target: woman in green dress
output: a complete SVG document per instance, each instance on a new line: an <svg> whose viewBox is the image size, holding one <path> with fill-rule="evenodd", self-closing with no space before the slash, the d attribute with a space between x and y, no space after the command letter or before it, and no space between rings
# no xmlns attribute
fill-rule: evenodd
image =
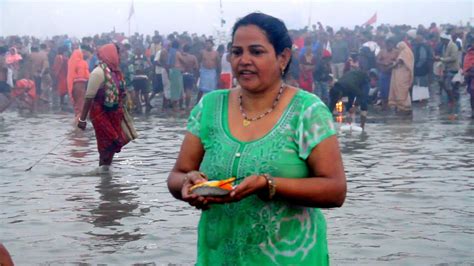
<svg viewBox="0 0 474 266"><path fill-rule="evenodd" d="M252 13L239 20L234 26L232 35L231 66L240 87L229 90L220 90L207 94L192 111L189 118L185 137L177 161L168 179L168 187L173 196L203 210L198 228L198 248L197 265L329 265L325 220L319 208L339 207L344 203L346 192L346 181L340 152L331 113L317 96L282 83L291 60L291 39L283 22L273 17L260 13ZM231 177L238 178L233 190L225 197L203 197L190 192L190 186L209 180L222 180Z"/></svg>

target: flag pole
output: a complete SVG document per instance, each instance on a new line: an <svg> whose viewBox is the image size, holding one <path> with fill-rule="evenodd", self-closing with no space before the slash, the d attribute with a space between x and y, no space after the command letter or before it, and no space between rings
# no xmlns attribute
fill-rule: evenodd
<svg viewBox="0 0 474 266"><path fill-rule="evenodd" d="M131 19L135 12L134 9L134 0L132 0L129 12L128 21L128 34L130 38L131 35Z"/></svg>
<svg viewBox="0 0 474 266"><path fill-rule="evenodd" d="M309 32L311 28L312 12L312 1L310 0L309 3L309 9L308 24L308 30Z"/></svg>

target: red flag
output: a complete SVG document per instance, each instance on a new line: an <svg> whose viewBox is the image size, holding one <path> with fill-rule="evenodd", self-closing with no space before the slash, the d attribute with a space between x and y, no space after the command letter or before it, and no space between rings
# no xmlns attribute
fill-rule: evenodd
<svg viewBox="0 0 474 266"><path fill-rule="evenodd" d="M362 25L362 26L366 26L371 25L377 22L377 13L375 13L369 20Z"/></svg>
<svg viewBox="0 0 474 266"><path fill-rule="evenodd" d="M134 5L133 0L130 8L128 20L132 19L131 18L134 14Z"/></svg>

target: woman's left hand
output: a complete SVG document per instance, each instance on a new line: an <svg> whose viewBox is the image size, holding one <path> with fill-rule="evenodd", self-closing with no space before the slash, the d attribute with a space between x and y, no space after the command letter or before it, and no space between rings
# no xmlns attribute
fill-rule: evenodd
<svg viewBox="0 0 474 266"><path fill-rule="evenodd" d="M226 203L239 201L244 198L248 196L253 194L257 194L263 190L267 188L267 182L266 178L262 175L253 175L247 177L239 184L234 188L228 196L222 197L206 197L207 203Z"/></svg>

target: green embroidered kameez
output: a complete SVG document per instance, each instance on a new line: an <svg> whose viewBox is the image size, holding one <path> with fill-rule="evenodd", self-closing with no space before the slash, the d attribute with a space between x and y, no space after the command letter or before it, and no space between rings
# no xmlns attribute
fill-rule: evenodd
<svg viewBox="0 0 474 266"><path fill-rule="evenodd" d="M311 175L306 160L317 144L336 133L331 113L320 99L314 95L301 90L297 92L273 129L262 138L248 142L239 141L231 135L228 123L228 108L229 90L219 90L206 95L192 111L188 121L188 131L201 139L205 152L200 170L208 175L210 180L219 180L231 177L243 177L255 174L268 173L275 177L296 178L305 178ZM202 212L198 230L198 250L197 265L329 265L326 236L326 226L324 217L319 209L293 205L283 200L263 201L254 194L236 203L212 205L210 209Z"/></svg>

